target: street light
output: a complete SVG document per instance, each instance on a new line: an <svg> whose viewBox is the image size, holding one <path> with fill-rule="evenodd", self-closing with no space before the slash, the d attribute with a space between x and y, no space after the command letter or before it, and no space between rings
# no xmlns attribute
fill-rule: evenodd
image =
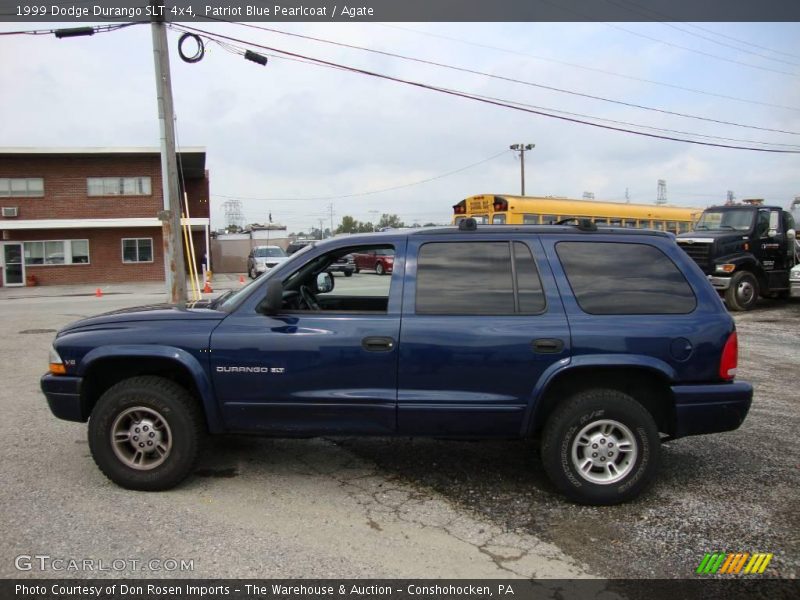
<svg viewBox="0 0 800 600"><path fill-rule="evenodd" d="M526 151L532 150L535 146L535 144L524 144L521 143L509 145L509 149L520 152L521 178L521 195L524 196L525 194L525 177L524 156Z"/></svg>

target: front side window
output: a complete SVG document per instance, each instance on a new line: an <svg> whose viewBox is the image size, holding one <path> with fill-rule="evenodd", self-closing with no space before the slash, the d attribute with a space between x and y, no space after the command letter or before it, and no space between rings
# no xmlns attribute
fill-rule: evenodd
<svg viewBox="0 0 800 600"><path fill-rule="evenodd" d="M55 240L53 241L38 241L24 242L24 253L26 266L46 265L89 264L89 240Z"/></svg>
<svg viewBox="0 0 800 600"><path fill-rule="evenodd" d="M638 243L582 242L561 242L556 245L557 253L579 306L586 313L608 315L635 314L683 314L692 312L697 304L694 293L677 266L659 249L651 245Z"/></svg>
<svg viewBox="0 0 800 600"><path fill-rule="evenodd" d="M151 195L151 177L91 177L87 179L87 196L147 196Z"/></svg>
<svg viewBox="0 0 800 600"><path fill-rule="evenodd" d="M506 214L494 214L492 217L492 224L505 224L506 222Z"/></svg>
<svg viewBox="0 0 800 600"><path fill-rule="evenodd" d="M535 263L527 246L517 241L513 247L517 279L513 278L511 245L507 242L437 242L424 244L420 249L417 268L416 299L416 314L462 315L504 315L541 312L544 304L541 285Z"/></svg>
<svg viewBox="0 0 800 600"><path fill-rule="evenodd" d="M144 263L153 262L153 242L152 238L130 238L122 240L122 257L123 263Z"/></svg>
<svg viewBox="0 0 800 600"><path fill-rule="evenodd" d="M308 261L302 261L299 267L283 281L283 308L291 311L367 313L387 313L393 276L382 277L364 273L354 273L353 255L382 254L393 257L395 250L393 246L373 246L341 247ZM321 275L332 280L334 288L327 290L318 288Z"/></svg>
<svg viewBox="0 0 800 600"><path fill-rule="evenodd" d="M0 197L44 197L44 185L43 178L0 178Z"/></svg>

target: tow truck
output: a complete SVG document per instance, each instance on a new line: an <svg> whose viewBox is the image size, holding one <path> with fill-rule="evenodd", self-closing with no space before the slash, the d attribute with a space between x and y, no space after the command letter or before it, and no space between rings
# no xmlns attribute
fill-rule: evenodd
<svg viewBox="0 0 800 600"><path fill-rule="evenodd" d="M800 207L800 198L796 198L789 211L773 205L765 205L762 199L746 200L742 203L710 207L704 211L692 231L677 235L677 243L701 268L714 288L722 295L730 311L745 311L755 307L759 297L788 298L790 294L790 272L798 260L798 248L796 242L795 219L791 211Z"/></svg>

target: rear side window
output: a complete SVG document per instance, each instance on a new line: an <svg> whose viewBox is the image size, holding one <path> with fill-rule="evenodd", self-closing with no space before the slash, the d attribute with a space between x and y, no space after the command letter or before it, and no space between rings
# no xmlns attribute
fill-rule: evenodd
<svg viewBox="0 0 800 600"><path fill-rule="evenodd" d="M416 314L463 315L508 315L518 313L538 313L544 309L545 303L541 284L534 260L527 246L519 242L513 243L514 261L512 265L512 244L505 242L437 242L424 244L420 249L417 267Z"/></svg>
<svg viewBox="0 0 800 600"><path fill-rule="evenodd" d="M561 242L556 245L557 253L577 301L582 310L587 313L612 315L623 314L683 314L692 312L697 305L693 291L676 265L659 248L646 244L591 242Z"/></svg>

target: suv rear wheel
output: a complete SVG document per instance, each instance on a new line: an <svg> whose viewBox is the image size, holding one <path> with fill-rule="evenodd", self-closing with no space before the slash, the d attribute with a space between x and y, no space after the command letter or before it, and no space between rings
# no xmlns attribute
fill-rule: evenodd
<svg viewBox="0 0 800 600"><path fill-rule="evenodd" d="M107 477L124 488L149 491L166 490L180 483L193 469L204 432L203 418L200 410L193 398L184 388L168 379L152 376L141 376L124 380L109 388L100 398L91 415L88 431L89 446L96 464Z"/></svg>
<svg viewBox="0 0 800 600"><path fill-rule="evenodd" d="M542 440L542 458L546 472L556 487L566 495L579 503L601 505L621 503L637 496L650 484L658 468L660 445L658 430L650 413L631 397L617 390L595 389L577 393L550 415L544 429Z"/></svg>

